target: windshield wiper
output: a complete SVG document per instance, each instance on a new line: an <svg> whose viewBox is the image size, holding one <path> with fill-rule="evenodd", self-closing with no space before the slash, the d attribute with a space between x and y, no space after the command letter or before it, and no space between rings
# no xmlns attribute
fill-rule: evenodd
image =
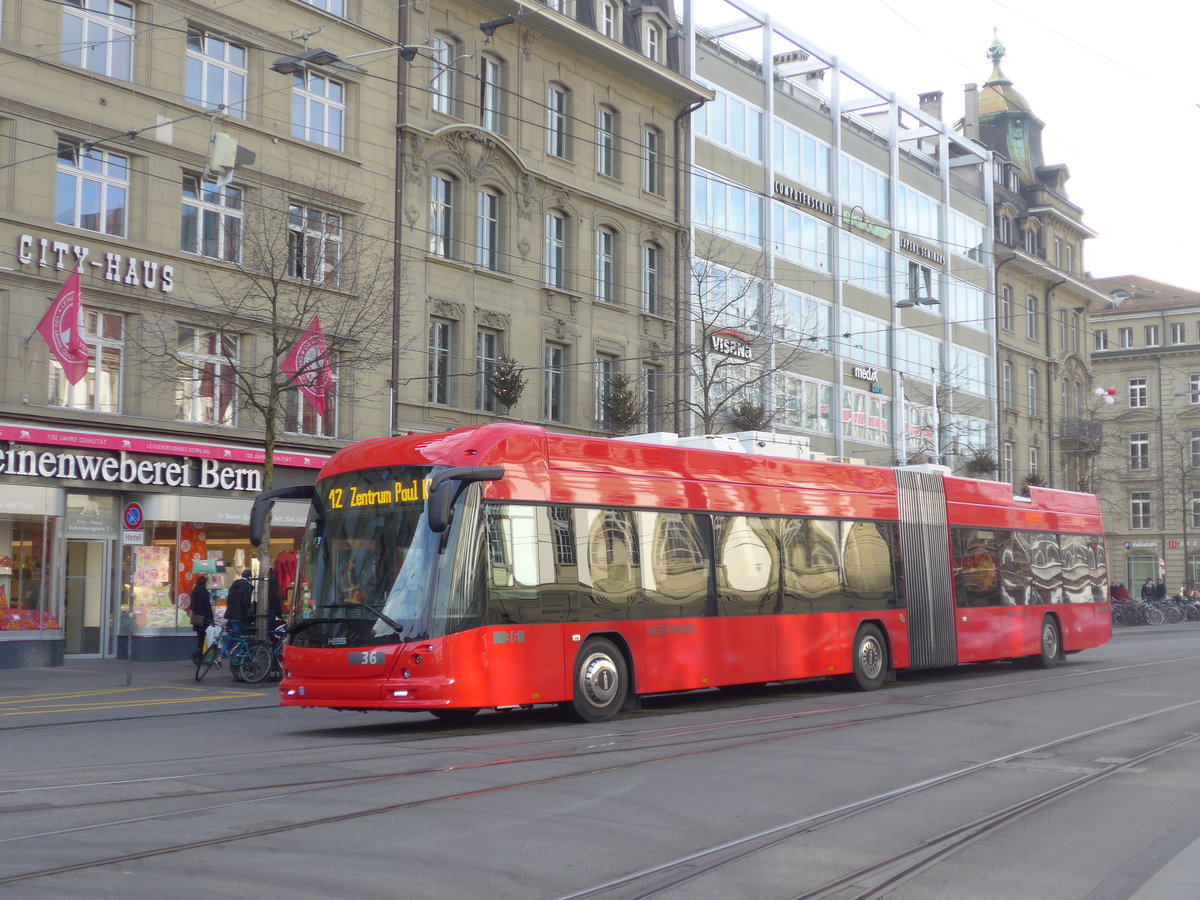
<svg viewBox="0 0 1200 900"><path fill-rule="evenodd" d="M382 611L367 603L359 601L359 604L376 614L380 620L390 627L396 633L403 637L404 631L403 627L387 616Z"/></svg>

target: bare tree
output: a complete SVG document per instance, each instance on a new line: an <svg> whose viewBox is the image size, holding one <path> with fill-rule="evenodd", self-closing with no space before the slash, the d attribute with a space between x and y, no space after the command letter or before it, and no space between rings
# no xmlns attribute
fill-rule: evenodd
<svg viewBox="0 0 1200 900"><path fill-rule="evenodd" d="M733 419L745 420L749 406L762 407L762 421L771 422L775 405L774 388L777 373L800 369L807 354L826 340L823 327L807 318L804 311L782 303L771 282L763 277L761 256L748 265L724 265L708 259L699 259L693 267L687 324L691 337L680 361L692 388L677 400L700 434L715 433L734 425Z"/></svg>
<svg viewBox="0 0 1200 900"><path fill-rule="evenodd" d="M223 234L198 234L198 240L229 241L226 264L205 266L207 288L191 292L189 305L165 309L161 317L147 321L138 343L147 371L174 388L178 416L189 419L198 407L210 423L261 427L264 452L262 489L274 486L274 456L279 438L287 426L300 431L298 417L306 402L297 391L297 383L323 370L338 374L325 398L330 417L339 398L355 391L359 400L373 388L368 380L344 376L383 367L393 351L391 338L393 309L391 224L369 215L370 203L363 203L353 217L337 213L354 190L348 185L309 186L308 196L299 196L294 186L257 190L240 218L222 222ZM284 369L285 360L317 316L324 334L325 351L309 352L300 362L295 381ZM268 517L261 547L261 573L269 571L270 521ZM259 603L259 633L265 629L266 602ZM380 379L376 390L386 390L386 379Z"/></svg>

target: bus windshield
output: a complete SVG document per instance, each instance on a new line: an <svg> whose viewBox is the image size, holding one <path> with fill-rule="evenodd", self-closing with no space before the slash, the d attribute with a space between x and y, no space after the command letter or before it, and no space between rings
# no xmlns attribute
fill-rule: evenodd
<svg viewBox="0 0 1200 900"><path fill-rule="evenodd" d="M304 543L297 600L294 604L289 641L298 646L368 646L429 638L431 634L430 607L439 569L452 554L438 554L442 537L427 527L425 498L432 468L408 466L359 471L337 475L320 481Z"/></svg>

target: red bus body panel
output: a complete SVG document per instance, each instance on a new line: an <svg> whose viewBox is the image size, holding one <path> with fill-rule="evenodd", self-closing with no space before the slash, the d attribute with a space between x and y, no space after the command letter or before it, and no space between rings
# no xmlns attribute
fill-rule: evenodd
<svg viewBox="0 0 1200 900"><path fill-rule="evenodd" d="M851 649L861 622L875 622L885 634L891 667L902 670L911 664L906 609L867 612L486 626L428 641L374 649L383 661L350 664L355 648L286 648L282 705L414 710L532 705L571 699L574 656L589 635L606 635L622 648L630 661L633 693L645 694L850 673ZM488 500L775 515L800 515L898 521L900 508L894 469L806 461L549 433L531 425L490 425L438 434L370 440L340 450L326 464L320 477L391 465L504 466L504 478L481 485ZM1064 651L1071 652L1104 644L1112 635L1109 605L1105 602L1033 606L954 608L955 634L959 663L1038 655L1043 618L1049 614L1059 623ZM1029 499L1014 498L1011 485L948 476L943 478L949 526L1103 534L1098 497L1031 486Z"/></svg>

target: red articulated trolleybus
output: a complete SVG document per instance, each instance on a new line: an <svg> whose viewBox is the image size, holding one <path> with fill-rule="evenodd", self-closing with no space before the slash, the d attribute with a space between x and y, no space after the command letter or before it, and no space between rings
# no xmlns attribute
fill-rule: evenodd
<svg viewBox="0 0 1200 900"><path fill-rule="evenodd" d="M443 433L371 440L342 449L326 463L315 486L276 489L259 495L251 520L252 541L259 541L267 509L279 498L311 497L312 507L301 554L280 691L282 705L347 709L426 711L443 718L466 718L479 710L555 703L583 721L604 721L646 694L829 676L863 690L879 689L891 671L1010 659L1050 668L1066 654L1103 644L1112 636L1101 514L1096 496L1030 486L1030 498L1014 497L1009 484L952 477L936 467L884 468L652 443L567 435L518 424L491 424Z"/></svg>

